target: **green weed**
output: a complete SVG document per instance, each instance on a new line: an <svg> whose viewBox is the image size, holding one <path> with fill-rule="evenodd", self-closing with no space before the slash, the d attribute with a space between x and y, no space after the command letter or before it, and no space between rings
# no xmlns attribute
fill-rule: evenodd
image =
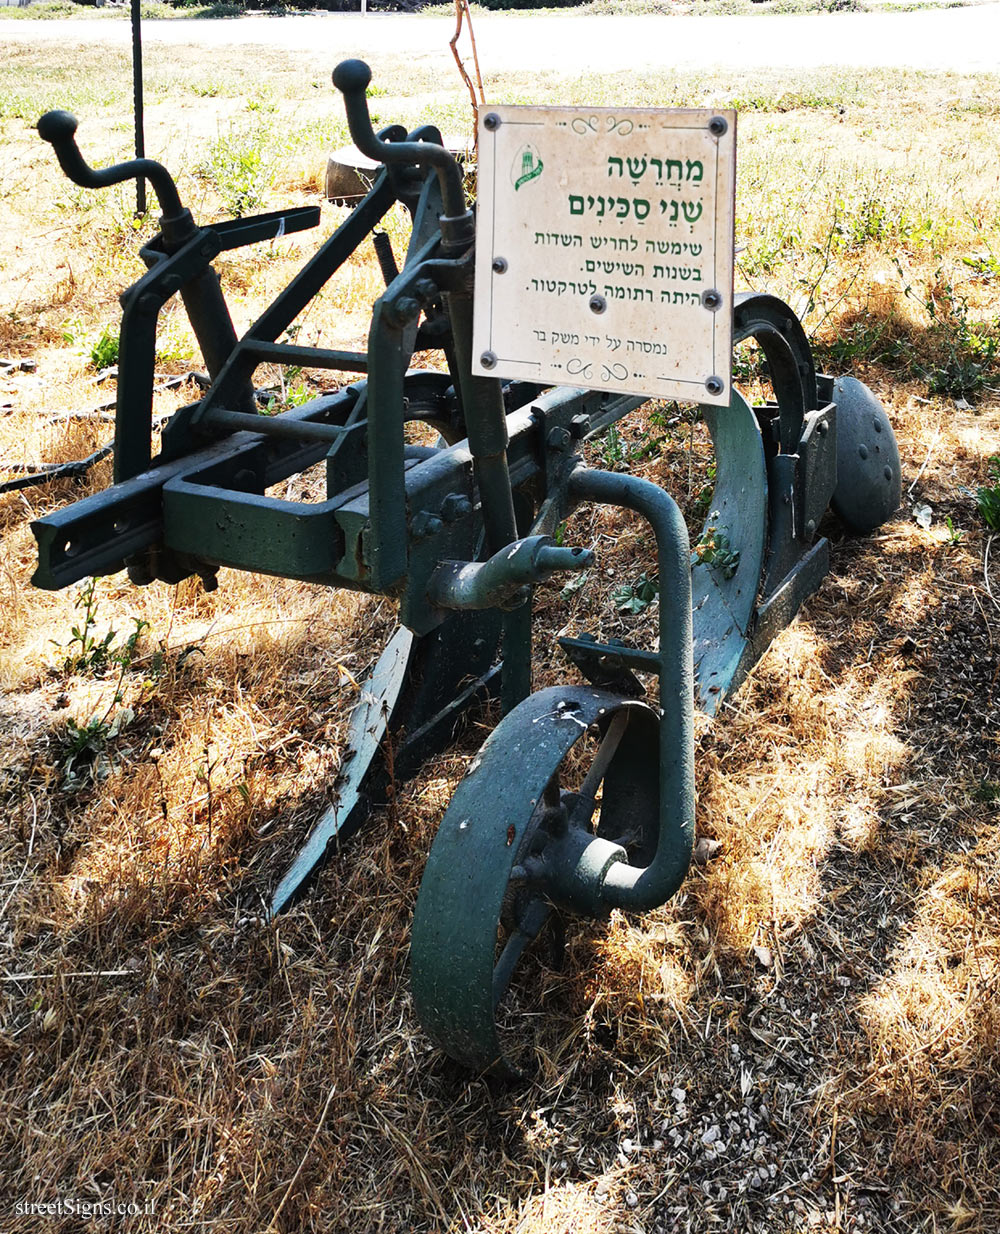
<svg viewBox="0 0 1000 1234"><path fill-rule="evenodd" d="M89 360L94 369L101 370L112 367L118 363L120 340L118 331L105 326L97 338L89 348Z"/></svg>
<svg viewBox="0 0 1000 1234"><path fill-rule="evenodd" d="M202 169L204 175L213 182L227 211L235 218L264 206L273 181L274 167L271 146L271 134L267 126L257 123L245 131L233 130L212 142L207 162Z"/></svg>
<svg viewBox="0 0 1000 1234"><path fill-rule="evenodd" d="M644 610L659 597L659 585L657 576L649 576L644 573L634 583L621 585L612 590L611 599L617 610L622 613L638 614Z"/></svg>
<svg viewBox="0 0 1000 1234"><path fill-rule="evenodd" d="M992 532L1000 532L1000 456L994 456L990 458L988 467L990 476L996 483L979 487L976 492L977 507L980 515Z"/></svg>
<svg viewBox="0 0 1000 1234"><path fill-rule="evenodd" d="M728 580L734 576L737 570L740 556L739 551L732 547L725 533L718 531L715 526L707 526L698 542L693 547L693 555L692 564L703 563L719 570L723 578Z"/></svg>

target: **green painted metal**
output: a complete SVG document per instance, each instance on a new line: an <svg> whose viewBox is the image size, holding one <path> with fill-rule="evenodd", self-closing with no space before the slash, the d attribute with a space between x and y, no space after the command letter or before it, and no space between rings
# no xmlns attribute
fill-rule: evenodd
<svg viewBox="0 0 1000 1234"><path fill-rule="evenodd" d="M857 379L843 376L834 383L834 394L837 410L837 448L836 487L832 494L833 508L850 530L860 533L872 532L895 513L901 501L901 466L897 443L884 409L869 389Z"/></svg>
<svg viewBox="0 0 1000 1234"><path fill-rule="evenodd" d="M222 565L392 597L401 622L362 684L330 802L271 898L272 914L286 906L336 847L431 753L446 746L467 707L499 692L504 714L454 795L431 850L414 918L412 962L415 1007L430 1037L451 1056L474 1068L512 1077L519 1067L500 1025L523 1037L506 997L528 947L545 931L559 939L561 916L649 910L674 894L686 875L695 832L693 709L714 713L822 581L831 553L820 527L829 503L852 530L871 530L893 514L900 497L899 456L885 412L861 382L817 374L804 331L788 306L766 294L735 297L734 339L756 339L766 358L775 400L753 409L736 393L726 410L705 409L717 464L713 496L693 556L683 518L672 498L652 482L583 467L579 447L642 405L641 398L472 376L471 351L475 226L458 167L432 126L372 130L365 98L370 70L355 60L335 70L357 146L384 164L370 191L241 339L236 337L212 261L223 251L317 224L315 208L197 227L164 167L144 159L99 171L89 168L75 144L76 120L51 112L38 124L70 179L95 186L148 177L163 209L160 234L141 251L149 271L124 294L113 486L33 523L40 558L34 584L51 589L125 567L136 584L198 575L211 587ZM594 562L594 551L556 542L557 527L584 501L609 504L640 513L656 538L659 640L654 650L583 635L559 641L570 662L589 681L531 693L533 588L540 581ZM408 211L413 226L401 265L384 233L375 244L386 288L375 305L364 353L283 342L286 331L397 203ZM152 456L152 389L157 315L175 293L183 299L210 371L205 396L175 413ZM252 378L263 363L357 373L350 385L274 417L258 415ZM273 487L325 460L326 499L312 504L276 498ZM406 422L429 425L441 435L435 447L405 444ZM584 772L570 775L588 731L601 739ZM649 677L655 678L656 707L643 702Z"/></svg>
<svg viewBox="0 0 1000 1234"><path fill-rule="evenodd" d="M567 755L594 724L608 737L617 715L635 713L655 729L655 715L644 705L592 687L566 686L537 691L504 717L482 747L446 812L430 851L414 915L411 954L411 975L415 1007L428 1034L454 1058L472 1068L511 1079L520 1071L498 1033L497 1014L522 951L545 923L553 898L546 874L554 860L566 888L579 868L598 879L607 868L628 858L624 846L589 832L594 797L603 782L607 801L622 805L621 792L613 792L615 756L623 757L629 745L616 732L606 768L599 765L597 781L588 784L589 801L564 792L558 776ZM625 775L618 780L622 788L635 780ZM649 805L648 783L643 805Z"/></svg>

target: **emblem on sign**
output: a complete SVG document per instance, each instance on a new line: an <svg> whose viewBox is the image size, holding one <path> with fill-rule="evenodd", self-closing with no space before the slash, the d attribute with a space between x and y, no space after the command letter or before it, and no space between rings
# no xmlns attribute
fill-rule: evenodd
<svg viewBox="0 0 1000 1234"><path fill-rule="evenodd" d="M512 179L515 191L519 190L522 186L537 178L543 170L543 164L536 149L527 143L519 151L512 169Z"/></svg>
<svg viewBox="0 0 1000 1234"><path fill-rule="evenodd" d="M483 113L479 138L478 232L473 371L480 374L722 405L731 398L735 112L685 109L589 109L503 106Z"/></svg>

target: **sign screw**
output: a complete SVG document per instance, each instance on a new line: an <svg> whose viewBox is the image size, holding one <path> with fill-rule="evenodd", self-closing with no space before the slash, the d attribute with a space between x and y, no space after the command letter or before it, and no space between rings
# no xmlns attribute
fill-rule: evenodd
<svg viewBox="0 0 1000 1234"><path fill-rule="evenodd" d="M498 274L502 274L506 272L508 268L508 262L503 256L496 256L492 262L492 271Z"/></svg>
<svg viewBox="0 0 1000 1234"><path fill-rule="evenodd" d="M484 127L490 131L494 131L500 127L501 121L500 117L496 113L490 112L484 118Z"/></svg>
<svg viewBox="0 0 1000 1234"><path fill-rule="evenodd" d="M713 375L706 379L704 384L708 393L714 396L721 395L725 387L722 379L718 376Z"/></svg>
<svg viewBox="0 0 1000 1234"><path fill-rule="evenodd" d="M607 309L607 302L605 297L599 294L594 294L589 301L589 308L596 314L601 314Z"/></svg>
<svg viewBox="0 0 1000 1234"><path fill-rule="evenodd" d="M703 306L707 309L713 312L717 311L722 305L722 295L717 289L711 289L703 292L701 297Z"/></svg>
<svg viewBox="0 0 1000 1234"><path fill-rule="evenodd" d="M487 369L491 369L495 367L497 363L497 356L491 351L488 350L483 352L480 358L480 362L483 368Z"/></svg>
<svg viewBox="0 0 1000 1234"><path fill-rule="evenodd" d="M710 132L715 136L720 137L726 133L728 129L728 122L721 116L714 116L710 121L708 127Z"/></svg>

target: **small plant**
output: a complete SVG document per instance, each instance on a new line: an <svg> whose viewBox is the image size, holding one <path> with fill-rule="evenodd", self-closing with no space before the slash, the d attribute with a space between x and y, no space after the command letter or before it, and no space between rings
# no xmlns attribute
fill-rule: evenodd
<svg viewBox="0 0 1000 1234"><path fill-rule="evenodd" d="M203 170L206 176L213 181L229 214L239 217L264 205L273 177L272 163L268 149L272 137L266 125L258 123L243 131L233 131L218 138L211 146L208 161Z"/></svg>
<svg viewBox="0 0 1000 1234"><path fill-rule="evenodd" d="M995 321L989 325L971 320L968 301L948 280L939 282L936 295L932 290L926 297L925 306L932 320L930 333L941 347L942 357L937 366L921 370L932 393L965 396L978 392L985 386L1000 364L1000 332Z"/></svg>
<svg viewBox="0 0 1000 1234"><path fill-rule="evenodd" d="M977 506L980 515L991 531L1000 532L1000 456L992 456L989 461L988 468L993 484L979 487L976 492Z"/></svg>
<svg viewBox="0 0 1000 1234"><path fill-rule="evenodd" d="M112 330L106 325L89 349L89 360L94 369L101 370L112 367L118 363L120 341L118 332Z"/></svg>
<svg viewBox="0 0 1000 1234"><path fill-rule="evenodd" d="M131 666L138 642L149 626L144 619L132 618L135 628L117 649L114 645L119 633L111 626L100 639L97 634L98 616L98 601L96 595L96 579L91 577L82 588L75 602L76 609L82 613L82 619L71 628L71 636L67 644L63 645L68 651L62 664L66 672L100 674L113 664L118 665L123 672Z"/></svg>
<svg viewBox="0 0 1000 1234"><path fill-rule="evenodd" d="M694 564L699 562L719 570L723 578L728 580L735 575L739 562L739 551L731 546L725 533L719 531L713 526L707 526L701 537L693 547ZM716 511L709 517L717 517Z"/></svg>
<svg viewBox="0 0 1000 1234"><path fill-rule="evenodd" d="M63 666L66 672L99 672L106 668L110 660L110 649L117 632L110 628L100 640L96 635L97 624L98 602L95 595L96 579L91 577L82 588L75 602L75 608L82 613L82 620L71 628L71 637L66 646L69 652L64 659Z"/></svg>
<svg viewBox="0 0 1000 1234"><path fill-rule="evenodd" d="M659 590L658 577L643 574L632 584L624 584L614 589L611 594L612 601L619 612L637 614L643 611L658 598Z"/></svg>
<svg viewBox="0 0 1000 1234"><path fill-rule="evenodd" d="M707 474L707 481L699 491L695 498L695 508L699 511L706 512L711 505L714 493L716 474L716 465L713 461L709 466Z"/></svg>
<svg viewBox="0 0 1000 1234"><path fill-rule="evenodd" d="M606 468L613 469L626 461L627 455L627 448L623 437L617 426L612 424L602 439L599 447L601 460Z"/></svg>
<svg viewBox="0 0 1000 1234"><path fill-rule="evenodd" d="M964 537L964 531L954 526L951 516L946 516L945 523L947 530L949 543L955 545L960 544Z"/></svg>
<svg viewBox="0 0 1000 1234"><path fill-rule="evenodd" d="M113 719L109 719L111 710L120 698L116 691L115 698L107 712L102 716L81 725L71 718L67 721L65 746L62 752L63 788L69 791L75 790L96 779L102 778L109 766L105 753L108 742L116 737L135 717L131 708L119 708Z"/></svg>

